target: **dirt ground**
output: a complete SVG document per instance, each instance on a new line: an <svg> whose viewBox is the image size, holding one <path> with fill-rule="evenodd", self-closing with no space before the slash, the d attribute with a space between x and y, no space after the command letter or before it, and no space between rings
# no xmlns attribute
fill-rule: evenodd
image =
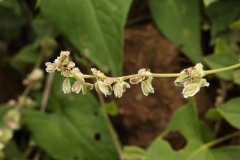
<svg viewBox="0 0 240 160"><path fill-rule="evenodd" d="M153 80L154 94L151 94L147 97L142 94L140 85L131 85L131 88L125 92L122 98L116 100L119 107L119 115L112 118L115 127L124 145L136 145L145 148L163 131L174 111L187 102L187 99L183 98L182 93L182 87L175 87L173 81L174 83L175 78L154 78ZM123 75L135 74L140 68L150 68L151 72L156 73L178 73L183 69L192 65L188 60L182 56L177 48L172 44L159 32L154 24L150 23L135 27L127 27L125 31L125 48L123 68ZM202 88L196 97L197 104L200 118L204 119L204 115L209 108L214 106L214 96L217 88L212 86L208 88ZM177 148L185 143L184 141L175 141L174 147ZM180 135L172 134L168 139L180 138Z"/></svg>

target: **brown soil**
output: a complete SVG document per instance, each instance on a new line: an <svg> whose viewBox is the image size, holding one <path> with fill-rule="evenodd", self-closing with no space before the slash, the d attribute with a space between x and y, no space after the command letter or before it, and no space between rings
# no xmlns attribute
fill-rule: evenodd
<svg viewBox="0 0 240 160"><path fill-rule="evenodd" d="M120 138L124 145L136 145L145 148L163 131L169 120L173 112L187 102L187 99L183 98L182 93L182 87L175 87L173 83L176 78L155 78L153 81L153 85L155 93L148 96L147 97L142 94L140 85L131 85L131 88L125 92L122 98L116 100L119 107L119 116L111 118L118 133ZM123 75L135 74L140 68L150 68L151 72L160 73L176 73L181 71L183 67L178 49L161 35L156 27L151 23L140 26L126 28L125 33L125 51L123 69ZM203 117L207 110L212 106L213 108L214 98L208 94L210 93L214 94L214 88L204 88L197 94L196 98L200 117Z"/></svg>

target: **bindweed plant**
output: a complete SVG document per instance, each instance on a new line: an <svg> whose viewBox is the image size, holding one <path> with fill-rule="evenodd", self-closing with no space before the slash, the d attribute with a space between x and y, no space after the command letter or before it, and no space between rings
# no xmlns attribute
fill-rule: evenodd
<svg viewBox="0 0 240 160"><path fill-rule="evenodd" d="M240 2L232 0L202 0L204 2L184 0L179 1L159 0L124 0L118 1L90 0L76 0L68 1L40 0L34 1L0 0L0 67L5 73L0 72L5 88L0 90L3 95L8 86L14 87L18 83L5 81L12 77L7 75L12 71L23 79L22 83L26 89L21 93L9 89L9 94L4 101L10 99L8 103L1 105L0 110L0 159L9 160L15 159L22 160L30 159L37 160L53 159L62 160L208 160L238 160L240 156L239 138L240 134L240 97L237 98L240 82L239 55L239 39L240 23L239 18ZM141 66L141 58L136 59L135 36L137 49L148 59L155 58L150 68L141 68L136 74L121 76L123 59L128 61L133 57L124 59L125 45L127 57L130 50L134 57L134 64ZM159 89L151 83L158 78L169 78L175 78L174 85L182 88L182 94L185 99L172 103L171 100L174 90L169 91L168 85L162 93L153 95ZM168 54L169 47L176 49L185 55L183 60L196 65L175 73L164 74L158 73L152 73L155 67L172 69L168 62L175 61L174 67L179 65L176 54ZM169 133L177 131L186 141L185 146L178 151L174 150L174 144L168 143L165 138ZM131 90L135 84L141 87L143 95L153 97L143 98L141 93L129 98L123 95ZM196 106L194 97L202 88L210 86L212 91L198 96L207 102L196 99L198 106ZM58 57L52 62L48 62L60 48L70 48L75 61L71 60L70 51L62 51ZM214 122L209 126L202 122L205 118L197 118L207 110L206 117ZM109 116L116 116L117 121L121 121L115 132ZM82 65L90 70L90 74L83 73L76 64ZM105 102L104 96L114 95L122 100L114 102L114 96L106 99L111 103ZM221 121L227 121L227 125L231 125L231 129L221 125ZM98 92L98 99L89 91L94 89ZM43 61L46 65L46 71L53 74L45 74L43 70ZM217 144L223 143L228 146L212 148ZM139 40L138 36L143 39L143 47L138 44ZM211 77L213 82L220 81L213 86L209 83ZM166 113L163 106L166 102L167 109L172 111ZM130 138L129 142L118 140L118 133L121 140ZM169 60L159 65L166 57L166 52ZM205 70L201 62L212 70ZM135 123L144 129L135 128ZM104 74L110 72L113 78ZM123 146L128 144L141 146ZM181 145L177 136L176 142ZM169 83L163 81L162 86ZM234 94L227 93L234 90ZM145 67L149 65L144 61ZM140 27L137 22L142 22ZM125 112L127 106L129 110Z"/></svg>
<svg viewBox="0 0 240 160"><path fill-rule="evenodd" d="M209 86L209 84L205 78L206 75L226 71L231 70L240 67L240 64L218 69L204 71L201 63L196 64L196 66L185 69L178 73L161 74L157 73L151 73L150 69L146 68L140 69L137 74L130 75L118 77L108 77L101 71L94 68L91 69L93 75L87 75L82 73L79 68L75 67L75 63L70 60L70 51L61 51L60 55L55 59L53 63L49 62L45 63L46 67L46 71L49 73L56 71L60 72L61 75L65 77L62 85L62 89L65 94L72 92L86 94L88 90L95 89L98 93L102 93L106 96L111 95L114 91L114 95L119 98L123 95L127 88L130 88L130 84L136 84L141 83L141 89L144 95L147 96L151 93L154 93L154 89L152 83L153 78L160 77L177 77L174 82L175 86L182 86L183 88L182 93L185 98L191 97L201 90L200 88ZM84 80L89 78L95 78L96 80L95 84L90 84ZM70 82L69 78L73 78L75 81L72 86ZM125 81L129 79L129 83Z"/></svg>

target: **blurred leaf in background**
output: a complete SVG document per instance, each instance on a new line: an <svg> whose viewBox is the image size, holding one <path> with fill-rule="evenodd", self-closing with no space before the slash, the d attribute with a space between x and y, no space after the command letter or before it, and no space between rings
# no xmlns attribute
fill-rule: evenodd
<svg viewBox="0 0 240 160"><path fill-rule="evenodd" d="M54 113L42 113L38 111L28 110L24 111L23 115L23 119L37 144L51 156L55 159L61 160L72 159L90 159L102 160L111 159L118 160L118 154L115 147L101 109L95 98L89 93L85 95L75 94L74 93L67 95L62 92L61 86L64 78L59 75L55 75L53 88L48 107Z"/></svg>
<svg viewBox="0 0 240 160"><path fill-rule="evenodd" d="M162 134L154 140L152 144L149 147L146 152L146 160L157 160L161 159L174 160L178 159L179 160L227 160L240 159L240 146L232 146L224 147L216 149L210 149L211 145L216 141L213 140L206 144L203 140L207 138L204 136L212 134L210 130L205 128L201 126L198 119L197 114L195 103L192 98L187 104L176 111L171 118L166 128ZM162 137L167 134L174 131L178 131L185 137L187 141L187 145L185 147L178 151L173 150L167 141L163 140ZM202 131L200 130L205 129Z"/></svg>
<svg viewBox="0 0 240 160"><path fill-rule="evenodd" d="M162 33L172 42L181 49L182 52L194 63L201 62L202 52L200 46L200 38L201 40L200 31L200 9L198 0L191 1L187 0L150 0L149 5L152 15L153 19Z"/></svg>
<svg viewBox="0 0 240 160"><path fill-rule="evenodd" d="M42 0L40 5L43 15L54 24L56 28L68 38L71 43L102 70L105 72L111 71L114 76L121 75L122 66L123 46L123 31L127 15L131 2L131 0L125 0L117 1L113 0L109 1L105 1L93 0L94 1L76 0L71 1L59 0L56 4L56 1L52 0Z"/></svg>

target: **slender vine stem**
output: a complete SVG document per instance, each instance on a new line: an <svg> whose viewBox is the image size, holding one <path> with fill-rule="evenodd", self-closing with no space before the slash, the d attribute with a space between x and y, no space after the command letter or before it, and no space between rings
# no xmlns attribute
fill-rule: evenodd
<svg viewBox="0 0 240 160"><path fill-rule="evenodd" d="M209 148L213 146L229 139L237 136L240 136L240 131L235 131L237 132L234 132L219 138L209 142L203 145L192 153L186 160L191 159L197 154L203 150L207 148Z"/></svg>
<svg viewBox="0 0 240 160"><path fill-rule="evenodd" d="M136 77L141 77L150 76L154 78L155 76L156 78L163 77L178 77L184 75L184 73L172 73L166 74L156 73L152 73L148 75L144 74L134 74L125 76L117 77L105 77L107 78L120 79L125 80ZM235 64L237 65L233 65L228 67L217 69L203 71L205 72L205 75L203 76L210 74L214 74L214 73L226 71L235 69L240 67L240 64ZM83 75L84 78L98 78L98 76L94 75Z"/></svg>
<svg viewBox="0 0 240 160"><path fill-rule="evenodd" d="M234 137L240 136L240 131L235 131L237 132L234 132L219 138L205 144L204 146L209 148L210 147L211 147L222 142Z"/></svg>
<svg viewBox="0 0 240 160"><path fill-rule="evenodd" d="M240 64L235 64L237 65L233 65L228 67L218 69L210 70L205 71L205 75L212 74L214 73L226 71L235 69L240 67Z"/></svg>

